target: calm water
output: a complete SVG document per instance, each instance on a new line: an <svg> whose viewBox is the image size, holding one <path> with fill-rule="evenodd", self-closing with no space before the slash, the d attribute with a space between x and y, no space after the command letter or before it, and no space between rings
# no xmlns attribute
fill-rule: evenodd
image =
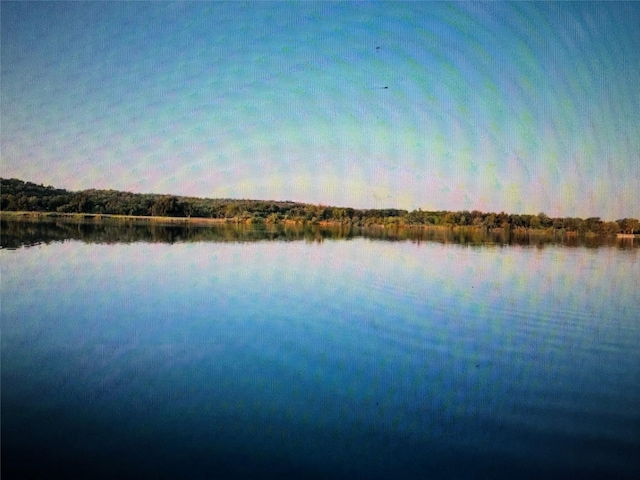
<svg viewBox="0 0 640 480"><path fill-rule="evenodd" d="M638 478L640 469L640 249L613 245L594 248L548 245L543 247L479 245L411 240L391 242L353 236L348 239L313 241L314 236L271 236L272 240L251 242L228 235L218 241L144 240L123 232L124 243L117 243L117 232L101 243L70 240L0 251L2 343L2 478L236 478L240 477L359 478ZM22 232L31 244L35 234Z"/></svg>

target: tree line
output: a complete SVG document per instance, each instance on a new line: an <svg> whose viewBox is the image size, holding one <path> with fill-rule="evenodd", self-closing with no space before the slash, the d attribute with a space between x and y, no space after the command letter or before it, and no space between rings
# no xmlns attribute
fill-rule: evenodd
<svg viewBox="0 0 640 480"><path fill-rule="evenodd" d="M632 218L624 218L613 221L604 221L597 217L583 218L567 217L552 218L543 213L533 214L514 214L474 211L434 211L390 209L359 209L309 204L287 201L272 201L233 199L214 199L154 194L137 194L123 191L93 189L74 192L15 179L0 179L0 210L145 216L213 218L246 223L257 223L338 224L362 227L373 226L397 227L412 226L437 226L449 228L461 227L488 230L501 229L515 233L533 230L581 234L614 235L618 233L640 233L640 221Z"/></svg>

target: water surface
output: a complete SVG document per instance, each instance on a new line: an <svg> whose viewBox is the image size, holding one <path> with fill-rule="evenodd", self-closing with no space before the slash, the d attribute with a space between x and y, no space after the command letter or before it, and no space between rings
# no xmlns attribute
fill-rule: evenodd
<svg viewBox="0 0 640 480"><path fill-rule="evenodd" d="M63 476L70 478L178 478L297 477L349 478L554 477L632 478L640 475L640 372L640 256L638 248L480 245L411 240L388 242L353 236L348 240L305 241L280 237L269 241L201 241L98 243L69 240L0 252L2 275L2 445L4 478Z"/></svg>

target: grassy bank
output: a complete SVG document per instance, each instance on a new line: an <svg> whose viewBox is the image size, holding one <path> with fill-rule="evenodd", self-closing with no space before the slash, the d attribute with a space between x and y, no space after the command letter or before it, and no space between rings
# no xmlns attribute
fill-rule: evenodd
<svg viewBox="0 0 640 480"><path fill-rule="evenodd" d="M229 223L228 219L222 219L204 218L148 216L102 214L72 213L47 212L8 211L0 211L0 217L4 220L38 221L43 220L53 220L70 221L91 222L110 221L133 222L163 224L214 224Z"/></svg>

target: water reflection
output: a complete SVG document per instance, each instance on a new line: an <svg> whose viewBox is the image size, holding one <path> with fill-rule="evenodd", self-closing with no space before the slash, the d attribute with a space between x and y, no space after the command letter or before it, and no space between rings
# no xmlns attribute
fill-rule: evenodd
<svg viewBox="0 0 640 480"><path fill-rule="evenodd" d="M122 244L122 228L109 237L97 228L118 244L55 241L50 246L1 252L3 473L6 478L493 478L638 478L640 388L637 381L640 335L637 319L640 250L553 247L469 248L456 244L354 240L321 242L322 233L310 230L307 241L251 241L265 236L254 229L191 229L195 234L229 236L228 242L192 242L182 228L131 229L130 235L148 235L148 240ZM87 227L67 225L74 233Z"/></svg>
<svg viewBox="0 0 640 480"><path fill-rule="evenodd" d="M145 242L149 243L220 242L293 241L321 242L328 240L347 240L358 238L387 241L398 241L450 243L475 246L498 245L516 245L542 247L549 245L596 248L604 246L610 246L626 249L637 248L640 243L631 239L621 239L613 237L593 237L540 234L518 236L504 232L458 231L435 228L388 228L376 227L362 228L349 226L333 227L286 225L239 225L235 224L185 225L167 225L107 220L96 221L80 220L43 219L35 221L13 221L1 220L0 225L0 248L13 249L69 240L79 240L85 243L107 244Z"/></svg>

